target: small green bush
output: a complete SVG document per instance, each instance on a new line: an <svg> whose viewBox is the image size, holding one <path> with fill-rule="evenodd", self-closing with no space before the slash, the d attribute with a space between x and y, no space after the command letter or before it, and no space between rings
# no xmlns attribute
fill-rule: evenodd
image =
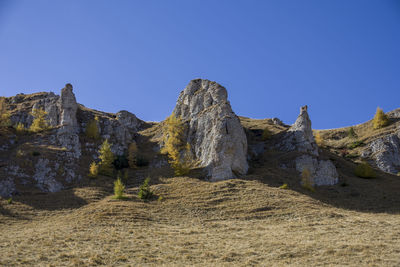
<svg viewBox="0 0 400 267"><path fill-rule="evenodd" d="M356 133L355 132L353 127L350 127L348 131L348 137L351 138L357 138L358 137Z"/></svg>
<svg viewBox="0 0 400 267"><path fill-rule="evenodd" d="M288 185L289 184L285 183L278 188L282 189L288 189Z"/></svg>
<svg viewBox="0 0 400 267"><path fill-rule="evenodd" d="M125 198L124 195L125 186L124 185L122 182L120 177L118 177L116 181L114 183L114 198L117 199L123 199Z"/></svg>
<svg viewBox="0 0 400 267"><path fill-rule="evenodd" d="M99 165L95 162L93 161L90 165L89 170L89 172L88 176L92 178L96 178L98 176L99 170Z"/></svg>
<svg viewBox="0 0 400 267"><path fill-rule="evenodd" d="M10 204L12 204L13 201L11 197L8 199L7 198L7 203Z"/></svg>
<svg viewBox="0 0 400 267"><path fill-rule="evenodd" d="M22 134L26 133L27 129L25 127L23 123L19 122L18 124L13 127L16 129L17 134Z"/></svg>
<svg viewBox="0 0 400 267"><path fill-rule="evenodd" d="M352 159L358 158L358 154L354 154L356 153L352 154L347 154L346 153L345 158Z"/></svg>
<svg viewBox="0 0 400 267"><path fill-rule="evenodd" d="M357 165L354 171L355 175L362 178L376 178L376 174L372 167L366 162L362 162L361 164Z"/></svg>
<svg viewBox="0 0 400 267"><path fill-rule="evenodd" d="M359 147L359 146L363 146L366 144L362 141L356 141L348 145L349 150L350 149L353 149Z"/></svg>
<svg viewBox="0 0 400 267"><path fill-rule="evenodd" d="M146 200L150 199L153 195L153 193L150 189L150 184L149 186L150 178L151 177L147 177L144 181L142 185L140 186L138 196L141 199Z"/></svg>

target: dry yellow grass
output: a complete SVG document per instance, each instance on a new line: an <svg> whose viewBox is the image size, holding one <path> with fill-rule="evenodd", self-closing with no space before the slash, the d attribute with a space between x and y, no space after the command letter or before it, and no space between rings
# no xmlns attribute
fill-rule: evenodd
<svg viewBox="0 0 400 267"><path fill-rule="evenodd" d="M367 265L396 266L400 263L400 236L399 211L390 212L360 211L356 209L339 207L334 200L331 204L319 199L328 189L308 195L292 182L287 191L268 184L269 180L253 180L251 175L246 179L237 179L213 183L192 178L161 178L152 188L156 195L164 197L162 201L143 202L136 197L137 186L130 187L127 191L128 200L116 201L111 196L112 179L101 178L100 185L110 183L110 187L99 187L94 184L53 194L42 194L16 197L11 205L1 200L0 233L1 256L0 265L13 266L20 264L28 265L77 266L101 265L110 266L139 265L155 266L162 265L173 266L192 265L203 266L296 265L300 266L323 265L342 265L363 266ZM344 191L338 194L343 198Z"/></svg>

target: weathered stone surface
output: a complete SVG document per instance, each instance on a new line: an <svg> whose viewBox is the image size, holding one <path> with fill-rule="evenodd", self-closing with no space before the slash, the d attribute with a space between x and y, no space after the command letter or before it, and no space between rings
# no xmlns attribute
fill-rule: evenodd
<svg viewBox="0 0 400 267"><path fill-rule="evenodd" d="M307 106L300 107L300 113L297 119L293 125L289 129L281 145L282 150L289 151L296 151L308 153L318 156L318 146L316 145L312 131L311 122L307 110Z"/></svg>
<svg viewBox="0 0 400 267"><path fill-rule="evenodd" d="M15 185L13 179L9 178L0 181L0 196L4 198L10 197L15 191Z"/></svg>
<svg viewBox="0 0 400 267"><path fill-rule="evenodd" d="M296 166L296 170L300 173L306 168L309 170L315 185L332 185L338 183L338 173L333 163L328 160L321 160L319 157L318 147L316 143L312 132L311 121L308 114L307 105L300 108L300 114L294 124L289 129L280 144L277 147L284 151L296 151L304 153L302 156L296 158L295 162Z"/></svg>
<svg viewBox="0 0 400 267"><path fill-rule="evenodd" d="M61 91L61 95L59 103L60 111L60 127L57 133L57 139L60 145L61 146L67 148L67 150L72 152L74 158L79 159L81 155L81 147L78 132L79 134L79 127L76 116L78 107L75 96L73 92L72 84L66 84L64 88Z"/></svg>
<svg viewBox="0 0 400 267"><path fill-rule="evenodd" d="M375 161L377 167L383 171L388 173L397 174L400 170L400 133L382 137L372 141L369 145L367 149L360 155L365 158L370 157Z"/></svg>
<svg viewBox="0 0 400 267"><path fill-rule="evenodd" d="M191 146L192 151L196 160L200 162L200 166L206 168L211 180L220 180L233 178L236 176L245 174L248 170L248 166L246 158L247 148L247 141L246 136L238 118L232 110L230 104L227 99L227 93L226 89L217 83L207 80L197 79L191 81L181 93L177 101L176 107L173 112L176 116L181 118L188 123L188 128L187 141Z"/></svg>
<svg viewBox="0 0 400 267"><path fill-rule="evenodd" d="M302 173L304 169L309 169L314 185L320 186L323 185L333 185L337 183L339 178L335 167L331 161L327 160L319 160L315 157L308 155L302 155L296 159L296 170L300 173Z"/></svg>
<svg viewBox="0 0 400 267"><path fill-rule="evenodd" d="M61 112L60 117L60 121L61 129L64 129L65 131L72 132L78 132L78 126L77 119L76 115L78 107L75 96L73 92L73 89L71 84L66 84L64 88L61 90L60 107Z"/></svg>
<svg viewBox="0 0 400 267"><path fill-rule="evenodd" d="M39 159L35 166L35 173L33 177L37 183L37 187L41 190L47 192L55 192L59 191L63 188L62 184L55 179L55 171L51 169L48 165L49 165L49 161L50 160L41 158L42 159Z"/></svg>

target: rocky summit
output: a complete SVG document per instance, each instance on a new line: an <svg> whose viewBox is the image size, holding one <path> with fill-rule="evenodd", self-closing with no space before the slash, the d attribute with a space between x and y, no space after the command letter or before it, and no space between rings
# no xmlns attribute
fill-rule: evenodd
<svg viewBox="0 0 400 267"><path fill-rule="evenodd" d="M226 89L217 83L207 80L197 79L191 81L180 94L175 108L173 112L178 117L180 117L189 124L186 140L190 144L195 156L195 160L199 162L201 167L206 168L209 177L214 181L228 179L240 176L246 174L248 169L247 156L247 140L242 126L238 118L233 111L227 98L228 97Z"/></svg>

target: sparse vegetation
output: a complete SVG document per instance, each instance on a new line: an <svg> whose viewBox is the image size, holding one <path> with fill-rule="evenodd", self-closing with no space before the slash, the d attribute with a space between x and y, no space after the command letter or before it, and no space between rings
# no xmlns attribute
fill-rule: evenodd
<svg viewBox="0 0 400 267"><path fill-rule="evenodd" d="M137 166L137 160L138 148L136 142L134 142L130 144L128 150L128 157L129 167L133 169L135 169Z"/></svg>
<svg viewBox="0 0 400 267"><path fill-rule="evenodd" d="M372 167L366 162L365 161L357 165L354 171L355 175L362 178L376 178L376 174Z"/></svg>
<svg viewBox="0 0 400 267"><path fill-rule="evenodd" d="M123 199L125 198L124 195L125 186L124 185L122 182L120 177L118 177L116 181L114 183L114 198L117 199Z"/></svg>
<svg viewBox="0 0 400 267"><path fill-rule="evenodd" d="M366 144L362 141L356 141L348 145L348 147L349 149L353 149L361 146L363 146Z"/></svg>
<svg viewBox="0 0 400 267"><path fill-rule="evenodd" d="M23 150L22 149L18 149L16 152L16 156L17 158L21 158L25 156L25 154Z"/></svg>
<svg viewBox="0 0 400 267"><path fill-rule="evenodd" d="M358 136L355 132L354 128L352 127L350 127L347 134L349 138L353 138L354 139L358 137Z"/></svg>
<svg viewBox="0 0 400 267"><path fill-rule="evenodd" d="M282 189L288 189L288 185L289 184L285 183L278 188Z"/></svg>
<svg viewBox="0 0 400 267"><path fill-rule="evenodd" d="M272 137L272 133L267 127L265 128L264 129L262 135L262 140L265 141L271 138Z"/></svg>
<svg viewBox="0 0 400 267"><path fill-rule="evenodd" d="M96 178L98 176L99 170L99 165L95 162L93 161L90 165L89 170L89 172L88 176L92 178Z"/></svg>
<svg viewBox="0 0 400 267"><path fill-rule="evenodd" d="M324 141L322 137L321 136L320 132L318 130L315 135L315 141L318 146L319 147L323 147L324 145Z"/></svg>
<svg viewBox="0 0 400 267"><path fill-rule="evenodd" d="M29 129L32 132L38 132L49 129L49 125L46 118L47 114L43 109L39 108L40 109L35 109L32 111L32 115L34 118L32 124Z"/></svg>
<svg viewBox="0 0 400 267"><path fill-rule="evenodd" d="M11 122L10 117L11 115L9 111L8 113L5 103L5 99L4 97L0 97L0 127L7 127L11 126Z"/></svg>
<svg viewBox="0 0 400 267"><path fill-rule="evenodd" d="M15 127L17 134L24 134L27 130L24 125L23 123L19 122L19 123L15 125Z"/></svg>
<svg viewBox="0 0 400 267"><path fill-rule="evenodd" d="M111 150L111 146L107 139L106 139L101 146L100 150L99 151L99 157L101 161L100 160L99 167L99 173L103 175L110 176L114 175L113 174L113 164L115 157L112 151Z"/></svg>
<svg viewBox="0 0 400 267"><path fill-rule="evenodd" d="M175 114L171 114L165 121L163 132L163 136L164 146L160 153L167 154L169 158L169 162L175 171L175 175L179 176L183 176L189 172L191 166L190 155L190 145L183 140L185 128L184 124L181 119L176 117Z"/></svg>
<svg viewBox="0 0 400 267"><path fill-rule="evenodd" d="M141 199L146 200L150 199L153 195L153 193L150 189L150 184L149 186L150 178L151 177L147 177L144 181L142 185L140 186L138 196Z"/></svg>
<svg viewBox="0 0 400 267"><path fill-rule="evenodd" d="M383 111L382 109L378 107L376 111L376 113L373 119L373 128L375 129L379 129L384 127L388 125L389 124L389 120L387 116Z"/></svg>
<svg viewBox="0 0 400 267"><path fill-rule="evenodd" d="M86 127L85 133L87 137L94 140L98 140L100 137L99 129L98 126L98 122L99 118L96 116L93 120L89 121L89 122Z"/></svg>
<svg viewBox="0 0 400 267"><path fill-rule="evenodd" d="M312 177L311 173L308 168L304 168L302 172L301 177L302 187L310 191L315 192L313 177Z"/></svg>

